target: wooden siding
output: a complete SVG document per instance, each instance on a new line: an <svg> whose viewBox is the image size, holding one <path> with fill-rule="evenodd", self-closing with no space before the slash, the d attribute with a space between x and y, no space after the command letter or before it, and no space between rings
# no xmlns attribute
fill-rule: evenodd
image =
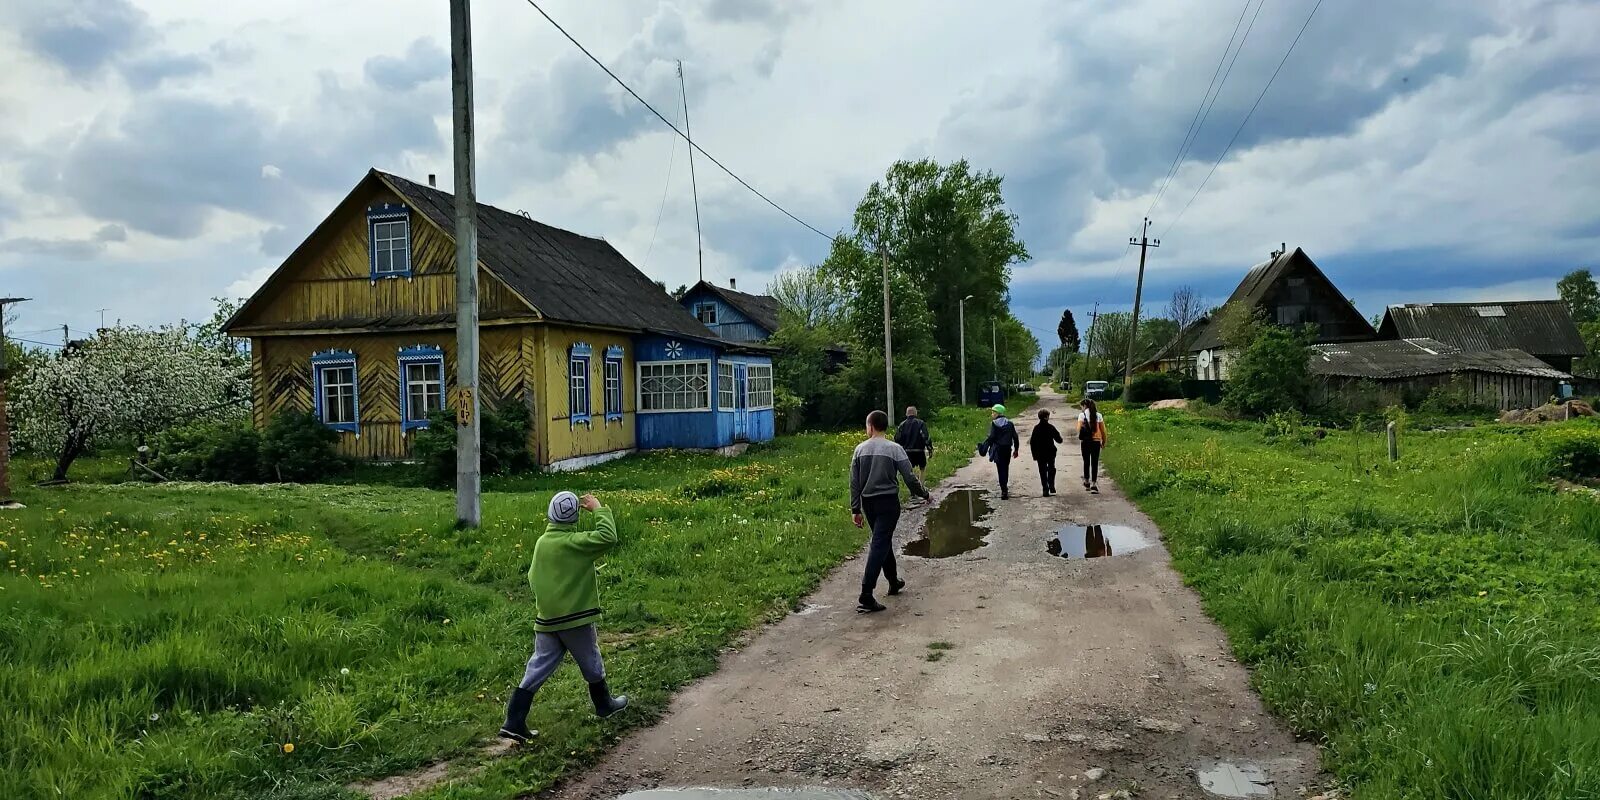
<svg viewBox="0 0 1600 800"><path fill-rule="evenodd" d="M369 230L365 209L372 205L401 202L399 197L380 188L346 212L344 219L335 219L285 269L289 271L280 282L264 290L269 293L241 324L254 328L267 328L282 323L303 327L315 321L348 322L400 316L447 315L455 312L454 242L414 210L410 216L412 277L370 279ZM502 282L480 269L480 314L486 318L534 314Z"/></svg>
<svg viewBox="0 0 1600 800"><path fill-rule="evenodd" d="M1470 371L1454 374L1439 374L1378 381L1343 378L1329 378L1318 382L1317 400L1328 400L1345 393L1376 391L1379 402L1387 404L1418 403L1436 388L1451 386L1456 380L1476 403L1504 410L1537 407L1556 395L1558 380L1549 378Z"/></svg>
<svg viewBox="0 0 1600 800"><path fill-rule="evenodd" d="M359 434L340 432L340 453L363 460L402 460L411 457L411 437L402 432L399 402L401 387L397 356L399 349L415 345L437 346L444 352L446 387L453 391L456 366L454 332L446 330L388 334L357 334L330 336L275 336L252 339L252 381L257 401L254 406L255 424L261 428L276 414L286 411L310 412L314 409L311 355L328 349L349 350L356 356ZM524 353L524 340L531 336L529 327L509 326L484 329L481 341L480 362L480 401L485 408L497 408L508 402L523 402L538 406Z"/></svg>
<svg viewBox="0 0 1600 800"><path fill-rule="evenodd" d="M537 452L542 465L568 459L630 449L636 447L635 428L634 343L630 334L540 324L531 338L534 361L532 372L546 402L537 417L542 431ZM568 387L568 365L571 346L580 341L592 348L589 366L590 419L587 423L571 421ZM611 346L623 347L622 380L623 417L619 420L606 421L604 409L604 350Z"/></svg>

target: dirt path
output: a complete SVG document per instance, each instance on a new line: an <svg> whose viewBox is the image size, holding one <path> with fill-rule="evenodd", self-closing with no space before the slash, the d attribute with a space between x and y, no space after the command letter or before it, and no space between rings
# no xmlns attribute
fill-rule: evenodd
<svg viewBox="0 0 1600 800"><path fill-rule="evenodd" d="M1171 567L1159 540L1140 552L1090 560L1053 558L1044 548L1048 534L1065 523L1127 525L1160 537L1154 526L1105 478L1097 497L1081 490L1081 461L1070 438L1058 461L1060 495L1041 498L1036 467L1028 461L1013 462L1011 500L998 503L985 547L949 559L898 558L908 594L884 600L891 610L863 617L853 612L862 565L859 557L834 570L804 609L762 632L711 676L681 693L662 723L629 737L598 768L545 796L566 799L611 798L630 789L678 786L826 786L867 790L881 797L958 798L1095 797L1131 788L1135 797L1205 797L1194 772L1221 760L1263 767L1277 797L1293 798L1317 779L1315 747L1297 742L1263 708L1218 630ZM993 466L976 459L937 488L935 501L959 487L995 487ZM925 505L902 516L896 546L920 537ZM1071 420L1060 395L1045 391L1038 406ZM945 442L977 441L980 431L934 431ZM1031 411L1017 422L1025 440L1035 418ZM928 660L935 641L952 645L935 661ZM1092 783L1085 774L1098 767L1105 775Z"/></svg>

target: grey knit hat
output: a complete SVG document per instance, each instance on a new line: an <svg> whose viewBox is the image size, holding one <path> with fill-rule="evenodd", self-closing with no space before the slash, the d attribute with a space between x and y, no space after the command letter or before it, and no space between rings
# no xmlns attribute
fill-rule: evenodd
<svg viewBox="0 0 1600 800"><path fill-rule="evenodd" d="M561 491L552 498L548 507L548 517L551 522L562 523L574 523L578 520L579 512L579 502L577 496L572 491Z"/></svg>

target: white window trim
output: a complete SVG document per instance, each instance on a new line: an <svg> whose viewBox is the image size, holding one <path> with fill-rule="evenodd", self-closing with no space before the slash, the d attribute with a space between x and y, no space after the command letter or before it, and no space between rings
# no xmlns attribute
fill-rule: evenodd
<svg viewBox="0 0 1600 800"><path fill-rule="evenodd" d="M447 389L448 379L445 370L443 352L437 354L415 355L409 357L402 355L398 360L401 389L404 399L401 405L403 410L401 422L403 430L423 428L429 427L428 413L427 409L420 419L406 419L416 411L409 402L413 385L435 383L427 380L413 382L410 378L409 368L413 366L437 366L439 370L438 390L437 394L441 410L447 407L448 393Z"/></svg>
<svg viewBox="0 0 1600 800"><path fill-rule="evenodd" d="M704 413L715 410L712 405L715 389L715 371L709 358L698 360L665 360L636 362L635 374L636 414ZM705 407L691 409L675 409L645 410L643 399L643 368L648 366L667 365L684 365L687 364L706 364L708 377Z"/></svg>
<svg viewBox="0 0 1600 800"><path fill-rule="evenodd" d="M765 405L752 405L749 400L751 393L751 380L750 369L765 369L767 373L765 377L768 383L768 395L772 397L775 403L775 385L773 381L773 369L771 364L746 363L746 411L771 410L775 405L771 402Z"/></svg>
<svg viewBox="0 0 1600 800"><path fill-rule="evenodd" d="M715 388L716 394L717 411L732 411L737 409L738 399L738 387L736 362L719 359L715 371L716 384ZM729 386L727 394L730 399L728 405L724 407L722 401L722 393L721 385L722 371L726 367Z"/></svg>
<svg viewBox="0 0 1600 800"><path fill-rule="evenodd" d="M608 356L603 359L602 374L602 389L604 413L607 422L615 420L621 420L625 414L625 401L624 360L621 356ZM617 383L615 395L618 407L613 411L610 406L612 390L609 371L612 365L616 366L616 377Z"/></svg>
<svg viewBox="0 0 1600 800"><path fill-rule="evenodd" d="M716 303L711 301L703 301L695 303L695 316L698 321L705 325L717 325L720 321L720 316L719 309ZM701 310L709 306L711 309L711 320L705 320L701 318Z"/></svg>
<svg viewBox="0 0 1600 800"><path fill-rule="evenodd" d="M592 357L588 355L568 355L567 387L569 412L568 414L569 426L580 424L589 424L592 417ZM575 396L584 398L584 409L581 415L573 405L573 400ZM576 390L575 379L580 378L583 383L581 395ZM579 362L583 362L581 371L572 369Z"/></svg>

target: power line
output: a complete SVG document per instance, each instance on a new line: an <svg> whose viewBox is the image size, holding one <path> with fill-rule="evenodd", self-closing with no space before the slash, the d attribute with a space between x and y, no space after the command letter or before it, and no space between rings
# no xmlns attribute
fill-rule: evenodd
<svg viewBox="0 0 1600 800"><path fill-rule="evenodd" d="M1224 63L1228 63L1227 72L1230 76L1234 64L1227 59L1231 50L1234 54L1234 63L1242 50L1256 20L1252 17L1250 29L1245 30L1245 40L1240 40L1238 50L1232 50L1240 28L1253 0L1245 0L1244 4L1204 95L1196 110L1189 127L1157 194L1146 212L1146 216L1153 212L1160 201L1183 159L1197 140L1205 121L1202 117L1208 118L1227 81L1227 75L1222 74ZM1258 17L1265 0L1256 6ZM1222 85L1217 84L1219 74L1222 78ZM1212 94L1213 86L1216 91Z"/></svg>
<svg viewBox="0 0 1600 800"><path fill-rule="evenodd" d="M1227 145L1216 160L1205 178L1179 213L1163 232L1161 239L1165 238L1198 196L1237 140L1240 134L1253 115L1310 24L1323 0L1317 0L1299 31L1250 109L1241 122Z"/></svg>
<svg viewBox="0 0 1600 800"><path fill-rule="evenodd" d="M641 267L642 270L647 268L659 230L670 185L675 159L676 148L678 139L674 137L669 158L669 164L660 204L658 208L658 215L652 235L651 241Z"/></svg>
<svg viewBox="0 0 1600 800"><path fill-rule="evenodd" d="M693 151L697 151L748 190L792 220L831 242L834 237L809 224L768 197L726 166L696 143L627 84L569 33L533 0L525 0L586 56L635 99L689 144Z"/></svg>
<svg viewBox="0 0 1600 800"><path fill-rule="evenodd" d="M56 342L51 342L34 340L18 337L7 336L6 338L11 341L25 343L44 347L61 348L65 346L62 343Z"/></svg>

